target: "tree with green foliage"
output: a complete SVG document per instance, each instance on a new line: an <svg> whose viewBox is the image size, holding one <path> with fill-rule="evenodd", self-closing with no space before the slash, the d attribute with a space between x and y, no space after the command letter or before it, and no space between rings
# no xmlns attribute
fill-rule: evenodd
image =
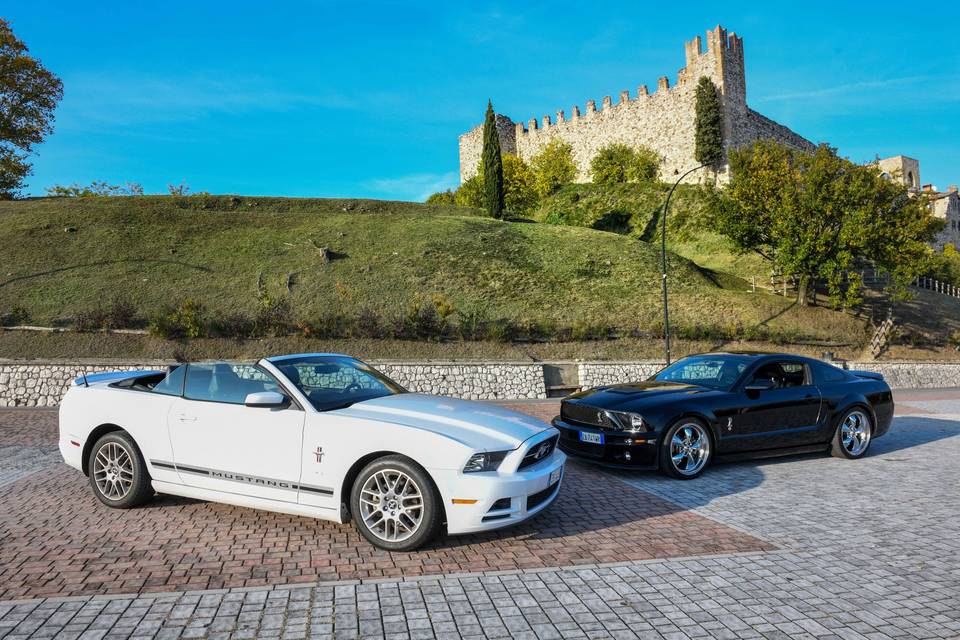
<svg viewBox="0 0 960 640"><path fill-rule="evenodd" d="M505 202L503 168L499 138L496 123L496 117L491 103L488 99L488 105L483 130L482 162L484 181L484 207L490 217L502 218L505 207Z"/></svg>
<svg viewBox="0 0 960 640"><path fill-rule="evenodd" d="M25 44L16 37L7 21L0 17L0 198L12 198L22 186L32 166L26 161L34 145L39 144L53 129L54 110L62 97L62 82L35 58L31 57Z"/></svg>
<svg viewBox="0 0 960 640"><path fill-rule="evenodd" d="M504 203L504 211L519 214L528 214L537 206L538 200L534 185L534 176L528 165L520 158L511 154L502 154L502 164ZM483 208L485 204L484 196L485 172L482 163L478 168L478 174L463 182L454 195L456 205Z"/></svg>
<svg viewBox="0 0 960 640"><path fill-rule="evenodd" d="M597 154L591 161L591 169L592 179L595 184L613 184L654 182L659 171L660 157L651 150L644 148L635 149L623 144L610 144L600 149Z"/></svg>
<svg viewBox="0 0 960 640"><path fill-rule="evenodd" d="M439 206L448 205L456 205L455 194L451 189L447 189L447 190L434 193L427 197L425 203L429 205Z"/></svg>
<svg viewBox="0 0 960 640"><path fill-rule="evenodd" d="M710 166L715 172L723 162L723 146L722 111L717 88L710 78L703 76L698 81L695 96L695 148L694 157L697 162Z"/></svg>
<svg viewBox="0 0 960 640"><path fill-rule="evenodd" d="M926 269L931 251L927 244L943 226L932 215L924 198L912 196L905 186L882 178L873 167L858 165L838 156L835 149L823 144L811 152L803 152L769 140L761 140L746 148L729 152L732 180L725 192L717 195L716 228L731 239L740 250L756 252L772 261L782 273L799 277L798 302L808 304L809 290L819 282L825 283L832 306L851 307L861 300L862 281L855 270L867 262L892 275L891 294L903 298L910 283Z"/></svg>
<svg viewBox="0 0 960 640"><path fill-rule="evenodd" d="M573 160L571 145L558 139L553 139L537 154L531 159L530 164L533 174L533 186L537 195L541 198L547 197L562 186L573 182L576 175L576 167Z"/></svg>

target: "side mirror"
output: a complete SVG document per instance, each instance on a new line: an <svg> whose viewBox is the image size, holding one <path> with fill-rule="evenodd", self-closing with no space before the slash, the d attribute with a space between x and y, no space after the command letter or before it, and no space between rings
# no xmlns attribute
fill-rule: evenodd
<svg viewBox="0 0 960 640"><path fill-rule="evenodd" d="M757 393L763 391L768 391L775 388L776 384L774 380L770 378L760 378L752 380L743 388L747 392Z"/></svg>
<svg viewBox="0 0 960 640"><path fill-rule="evenodd" d="M286 396L277 392L259 392L248 394L245 399L245 405L248 407L273 408L285 407L290 403L290 399Z"/></svg>

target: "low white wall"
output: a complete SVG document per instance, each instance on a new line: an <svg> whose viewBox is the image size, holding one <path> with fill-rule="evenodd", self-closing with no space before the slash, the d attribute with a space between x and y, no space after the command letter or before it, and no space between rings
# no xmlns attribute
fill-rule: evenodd
<svg viewBox="0 0 960 640"><path fill-rule="evenodd" d="M371 362L379 369L412 391L474 399L537 399L546 398L543 364L512 363L398 362ZM87 363L0 362L0 407L27 406L56 406L73 379L81 374L106 371L159 368L166 365L158 362L120 363L91 362ZM895 363L851 362L849 368L882 373L892 388L929 388L960 387L960 363ZM661 369L663 363L654 361L578 363L579 387L586 388L600 385L645 380Z"/></svg>

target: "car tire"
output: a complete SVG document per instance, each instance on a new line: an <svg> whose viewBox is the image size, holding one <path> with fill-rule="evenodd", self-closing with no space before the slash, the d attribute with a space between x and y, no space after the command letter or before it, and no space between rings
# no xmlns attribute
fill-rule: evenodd
<svg viewBox="0 0 960 640"><path fill-rule="evenodd" d="M363 537L377 547L392 551L409 551L427 544L438 534L442 521L442 505L438 490L425 470L406 456L390 455L372 461L360 471L353 484L350 497L351 512L357 528Z"/></svg>
<svg viewBox="0 0 960 640"><path fill-rule="evenodd" d="M123 431L114 431L99 438L91 449L88 461L89 481L95 495L104 504L112 508L127 509L143 504L151 498L154 493L144 459L139 449L129 434Z"/></svg>
<svg viewBox="0 0 960 640"><path fill-rule="evenodd" d="M699 477L711 462L713 451L713 441L708 428L702 421L692 418L684 418L675 422L666 432L660 443L659 464L661 471L668 476L676 479L689 480Z"/></svg>
<svg viewBox="0 0 960 640"><path fill-rule="evenodd" d="M872 441L873 429L873 422L867 409L857 406L846 411L839 422L832 442L831 453L834 457L849 459L858 459L863 457L867 452Z"/></svg>

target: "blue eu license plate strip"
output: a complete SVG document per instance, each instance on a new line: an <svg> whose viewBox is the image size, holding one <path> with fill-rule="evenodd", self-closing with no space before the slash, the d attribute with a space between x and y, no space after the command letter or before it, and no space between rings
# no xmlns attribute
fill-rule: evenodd
<svg viewBox="0 0 960 640"><path fill-rule="evenodd" d="M596 444L604 444L603 434L598 433L584 432L579 432L579 437L580 441L587 443Z"/></svg>

